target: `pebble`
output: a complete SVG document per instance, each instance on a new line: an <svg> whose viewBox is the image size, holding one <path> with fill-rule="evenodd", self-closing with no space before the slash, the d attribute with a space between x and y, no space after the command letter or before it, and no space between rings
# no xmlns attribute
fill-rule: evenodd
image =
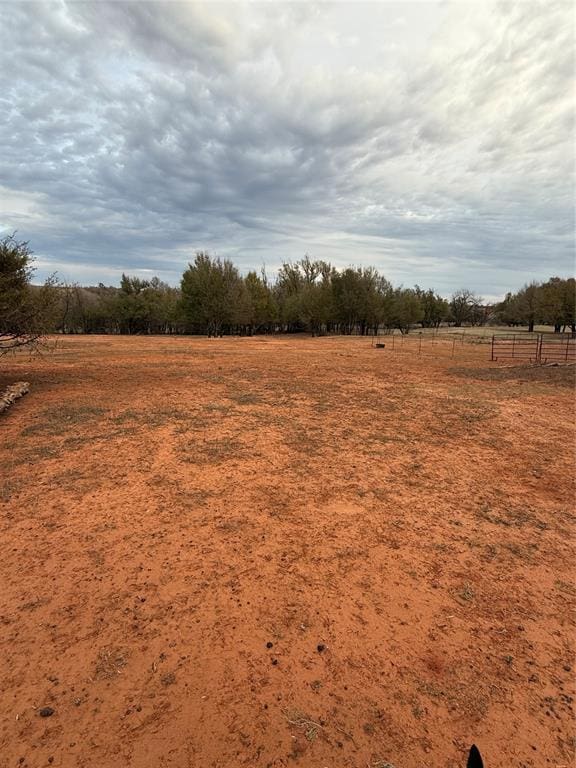
<svg viewBox="0 0 576 768"><path fill-rule="evenodd" d="M54 709L50 707L44 707L39 710L39 715L43 718L52 716L54 713Z"/></svg>
<svg viewBox="0 0 576 768"><path fill-rule="evenodd" d="M273 643L270 641L269 640L266 644L266 647L269 649L273 647Z"/></svg>
<svg viewBox="0 0 576 768"><path fill-rule="evenodd" d="M318 644L317 647L318 652L321 653L325 650L326 647L325 644Z"/></svg>

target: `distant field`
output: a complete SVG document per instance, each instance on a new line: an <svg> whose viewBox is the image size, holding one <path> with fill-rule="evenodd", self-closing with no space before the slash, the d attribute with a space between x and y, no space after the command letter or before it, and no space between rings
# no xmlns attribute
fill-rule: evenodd
<svg viewBox="0 0 576 768"><path fill-rule="evenodd" d="M478 743L488 768L567 766L574 761L574 434L574 368L505 367L489 363L485 345L463 345L452 359L452 341L422 356L371 348L371 338L227 338L63 337L52 355L30 361L25 355L0 360L0 388L17 380L31 381L31 392L0 418L0 646L4 663L0 691L0 766L231 768L331 767L462 768L469 744Z"/></svg>
<svg viewBox="0 0 576 768"><path fill-rule="evenodd" d="M529 336L542 333L549 334L554 334L554 330L553 326L535 326L534 331L529 332L527 327L491 326L486 326L464 327L446 326L439 329L434 329L430 328L422 329L422 333L427 335L462 334L469 336L474 336L490 338L494 335L499 336L503 335L508 336L514 335L521 336ZM555 334L563 339L571 334L567 332L563 334ZM410 332L413 333L420 333L420 328Z"/></svg>

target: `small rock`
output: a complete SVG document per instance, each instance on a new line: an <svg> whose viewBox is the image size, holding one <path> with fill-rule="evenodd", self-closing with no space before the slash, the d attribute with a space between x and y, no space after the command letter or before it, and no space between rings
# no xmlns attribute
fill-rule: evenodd
<svg viewBox="0 0 576 768"><path fill-rule="evenodd" d="M317 647L317 651L320 653L322 653L326 648L325 644L318 644Z"/></svg>
<svg viewBox="0 0 576 768"><path fill-rule="evenodd" d="M272 659L272 665L277 665L278 663L278 659Z"/></svg>
<svg viewBox="0 0 576 768"><path fill-rule="evenodd" d="M273 643L270 641L269 640L266 644L266 647L269 649L273 647Z"/></svg>
<svg viewBox="0 0 576 768"><path fill-rule="evenodd" d="M54 713L54 709L50 707L44 707L39 710L39 715L44 718L52 716Z"/></svg>

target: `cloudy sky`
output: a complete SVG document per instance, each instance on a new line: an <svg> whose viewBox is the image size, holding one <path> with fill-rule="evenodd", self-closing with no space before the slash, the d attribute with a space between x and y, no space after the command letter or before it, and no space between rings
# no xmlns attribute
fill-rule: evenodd
<svg viewBox="0 0 576 768"><path fill-rule="evenodd" d="M18 231L36 253L39 278L55 271L70 282L117 284L122 271L143 276L156 274L174 285L198 248L233 259L243 272L264 264L272 275L282 260L301 258L306 253L338 265L373 264L396 284L434 287L445 295L465 285L492 299L531 280L574 273L574 143L575 29L572 2L480 2L261 3L119 2L0 2L0 232Z"/></svg>

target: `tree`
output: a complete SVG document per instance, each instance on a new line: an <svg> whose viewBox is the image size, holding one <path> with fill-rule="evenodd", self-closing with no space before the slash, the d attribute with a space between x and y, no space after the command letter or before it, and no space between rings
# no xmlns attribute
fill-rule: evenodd
<svg viewBox="0 0 576 768"><path fill-rule="evenodd" d="M517 293L517 300L519 315L522 322L528 326L528 331L533 333L535 324L541 315L541 306L542 300L541 287L535 282L526 285Z"/></svg>
<svg viewBox="0 0 576 768"><path fill-rule="evenodd" d="M289 262L283 264L279 271L274 292L277 304L280 323L289 333L307 329L314 335L324 333L325 327L330 319L332 267L324 261L312 261L308 255L296 263Z"/></svg>
<svg viewBox="0 0 576 768"><path fill-rule="evenodd" d="M558 277L553 277L539 287L539 316L542 322L553 325L556 333L563 331L566 326L570 326L572 332L576 332L576 315L575 311L576 293L574 278L563 279Z"/></svg>
<svg viewBox="0 0 576 768"><path fill-rule="evenodd" d="M308 330L315 336L324 334L323 328L328 320L327 306L321 285L313 283L305 284L299 295L297 306L297 314L299 319Z"/></svg>
<svg viewBox="0 0 576 768"><path fill-rule="evenodd" d="M333 315L333 303L332 280L334 271L330 264L322 261L310 262L308 256L299 263L303 274L303 285L298 298L298 318L314 336L325 335Z"/></svg>
<svg viewBox="0 0 576 768"><path fill-rule="evenodd" d="M221 336L225 331L229 332L233 325L247 324L248 316L248 306L246 289L238 271L231 261L211 257L207 252L197 252L194 263L189 265L182 278L181 285L182 296L181 307L190 330L205 332L210 336Z"/></svg>
<svg viewBox="0 0 576 768"><path fill-rule="evenodd" d="M439 328L442 322L448 319L450 312L450 308L448 302L437 294L431 289L424 291L416 284L414 290L420 301L423 314L420 322L423 328Z"/></svg>
<svg viewBox="0 0 576 768"><path fill-rule="evenodd" d="M483 313L481 312L482 306L482 299L473 292L468 289L460 289L452 295L450 303L450 310L451 318L456 327L460 327L465 323L478 324L482 321Z"/></svg>
<svg viewBox="0 0 576 768"><path fill-rule="evenodd" d="M357 332L361 334L376 333L381 324L387 324L389 319L392 288L389 282L373 267L361 268L350 267L340 272L333 271L332 280L333 311L337 326L341 333L350 334Z"/></svg>
<svg viewBox="0 0 576 768"><path fill-rule="evenodd" d="M361 283L361 269L350 267L340 272L336 273L333 280L333 287L336 319L339 325L340 331L347 335L352 334L358 323L362 310L363 301Z"/></svg>
<svg viewBox="0 0 576 768"><path fill-rule="evenodd" d="M564 320L566 325L570 325L570 327L572 334L576 334L576 278L569 278L565 280L564 295Z"/></svg>
<svg viewBox="0 0 576 768"><path fill-rule="evenodd" d="M393 298L393 291L392 286L373 266L361 269L360 282L361 310L359 320L359 329L361 334L373 333L377 335L380 324L389 324L392 310Z"/></svg>
<svg viewBox="0 0 576 768"><path fill-rule="evenodd" d="M264 270L260 278L255 271L250 271L244 279L244 283L247 293L249 306L248 317L248 332L250 335L255 331L263 329L269 330L276 317L276 309L271 291L268 284Z"/></svg>
<svg viewBox="0 0 576 768"><path fill-rule="evenodd" d="M37 347L46 333L53 329L56 318L57 296L55 290L56 281L52 276L40 287L31 286L31 280L34 270L32 263L32 252L27 241L18 241L13 233L0 239L0 355L18 347L26 346Z"/></svg>
<svg viewBox="0 0 576 768"><path fill-rule="evenodd" d="M120 291L116 291L112 299L111 313L114 321L118 326L120 333L148 333L166 333L173 329L177 319L178 291L161 281L158 277L153 277L150 281L122 274Z"/></svg>
<svg viewBox="0 0 576 768"><path fill-rule="evenodd" d="M285 262L279 270L273 292L278 311L278 319L281 327L288 332L294 332L302 330L299 312L299 299L304 286L304 280L299 265L289 262Z"/></svg>
<svg viewBox="0 0 576 768"><path fill-rule="evenodd" d="M398 288L394 291L391 312L391 327L396 327L403 333L408 333L411 326L421 321L424 314L420 298L415 290Z"/></svg>
<svg viewBox="0 0 576 768"><path fill-rule="evenodd" d="M495 315L498 322L510 326L517 326L522 324L521 309L518 295L508 292L503 301L496 305L495 311Z"/></svg>

